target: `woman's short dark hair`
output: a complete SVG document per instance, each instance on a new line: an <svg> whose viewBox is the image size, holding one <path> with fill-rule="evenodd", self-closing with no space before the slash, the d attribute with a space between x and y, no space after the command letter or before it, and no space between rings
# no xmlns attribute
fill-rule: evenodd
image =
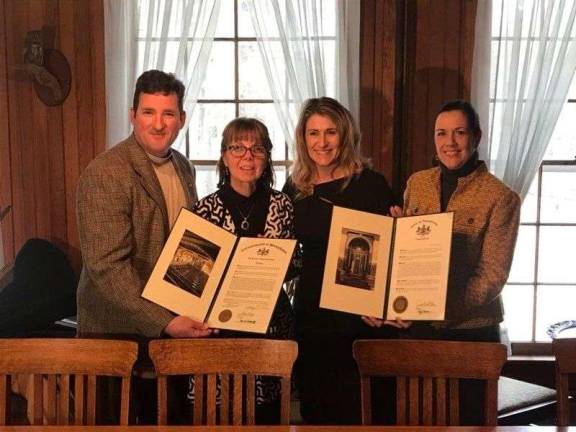
<svg viewBox="0 0 576 432"><path fill-rule="evenodd" d="M159 70L148 70L141 74L136 83L132 108L136 111L138 107L140 94L143 93L149 94L160 93L167 95L174 93L177 95L178 103L178 107L181 113L184 113L183 104L185 89L184 84L171 73L167 73Z"/></svg>
<svg viewBox="0 0 576 432"><path fill-rule="evenodd" d="M240 117L233 120L226 125L222 134L221 149L221 154L217 166L219 177L218 184L218 188L230 183L230 175L224 164L223 157L224 152L227 150L228 146L236 141L246 137L253 138L255 142L265 147L267 151L266 161L266 165L261 176L257 181L258 185L268 187L272 187L274 183L274 173L271 158L272 144L267 127L260 121L254 118Z"/></svg>
<svg viewBox="0 0 576 432"><path fill-rule="evenodd" d="M473 106L469 102L462 100L452 100L445 103L440 109L437 114L437 116L443 112L456 111L461 111L467 119L468 127L473 135L479 140L482 133L480 123L479 116L477 112Z"/></svg>

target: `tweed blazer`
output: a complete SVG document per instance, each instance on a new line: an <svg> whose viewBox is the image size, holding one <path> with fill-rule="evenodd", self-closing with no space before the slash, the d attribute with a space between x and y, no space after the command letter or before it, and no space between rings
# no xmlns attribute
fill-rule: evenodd
<svg viewBox="0 0 576 432"><path fill-rule="evenodd" d="M77 295L78 327L79 334L107 334L111 333L152 337L158 337L174 315L167 310L141 297L142 291L160 254L169 233L168 213L161 187L149 158L132 136L94 159L80 177L77 193L77 217L83 264ZM183 155L173 150L172 159L177 173L181 180L189 208L197 199L194 168Z"/></svg>
<svg viewBox="0 0 576 432"><path fill-rule="evenodd" d="M480 166L467 176L459 178L457 186L450 199L446 211L454 213L454 220L448 292L446 321L436 324L437 326L457 329L476 328L497 324L503 320L503 309L501 297L501 291L507 280L512 261L519 224L520 208L520 197L489 172L483 162ZM404 214L440 213L440 168L436 167L416 173L409 178L404 197Z"/></svg>

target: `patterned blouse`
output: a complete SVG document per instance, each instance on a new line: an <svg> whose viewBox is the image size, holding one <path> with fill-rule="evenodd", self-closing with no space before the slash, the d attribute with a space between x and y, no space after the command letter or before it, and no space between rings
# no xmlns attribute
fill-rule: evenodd
<svg viewBox="0 0 576 432"><path fill-rule="evenodd" d="M210 222L215 224L236 235L259 235L266 238L294 238L293 229L294 210L291 200L283 193L272 189L260 190L255 193L255 198L249 202L248 212L240 213L242 220L248 215L253 215L254 222L250 220L251 225L258 226L257 233L252 229L247 233L235 224L234 220L238 221L238 211L228 207L232 203L244 206L249 199L243 198L237 194L230 188L225 187L203 198L192 207L193 212ZM285 291L281 290L268 330L265 337L273 339L293 339L293 313L289 298ZM256 402L260 404L278 399L280 392L280 383L277 378L256 376ZM219 337L261 337L252 333L229 331L220 331ZM192 402L194 398L194 385L193 378L191 377L188 397ZM262 214L263 223L257 223L258 214ZM252 211L253 206L260 206L256 211ZM218 395L221 387L218 385Z"/></svg>

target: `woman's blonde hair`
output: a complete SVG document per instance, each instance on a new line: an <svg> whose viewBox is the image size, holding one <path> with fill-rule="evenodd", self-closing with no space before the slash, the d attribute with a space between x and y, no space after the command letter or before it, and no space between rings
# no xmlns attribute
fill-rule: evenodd
<svg viewBox="0 0 576 432"><path fill-rule="evenodd" d="M293 184L298 191L297 197L302 198L313 194L313 186L312 182L316 168L314 161L309 156L306 144L306 125L309 118L315 114L328 117L336 124L340 139L340 146L336 166L333 171L339 169L347 179L341 188L346 187L353 176L361 171L367 162L360 154L360 146L361 134L350 111L336 100L328 97L309 98L303 105L295 131L296 153L291 179Z"/></svg>

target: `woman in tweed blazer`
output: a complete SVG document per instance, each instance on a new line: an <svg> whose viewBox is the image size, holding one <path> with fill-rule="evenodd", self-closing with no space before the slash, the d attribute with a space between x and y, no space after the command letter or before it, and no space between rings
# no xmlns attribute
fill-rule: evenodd
<svg viewBox="0 0 576 432"><path fill-rule="evenodd" d="M415 323L409 328L408 334L410 338L496 342L500 341L499 323L504 319L501 292L507 280L512 261L518 229L520 212L520 197L488 171L484 162L478 160L477 146L482 136L477 113L467 101L451 101L443 106L436 118L434 138L439 166L415 173L409 178L404 198L404 214L422 214L442 212L454 212L454 220L446 316L445 321L426 323L421 322ZM483 414L481 410L484 389L473 380L464 380L460 387L460 417L463 425L482 425Z"/></svg>
<svg viewBox="0 0 576 432"><path fill-rule="evenodd" d="M441 339L484 341L499 341L499 324L503 319L501 293L509 274L519 225L520 201L519 196L489 172L484 162L478 160L477 147L481 137L478 115L469 102L453 101L442 106L436 120L434 138L439 166L416 173L409 178L404 198L404 214L422 214L450 211L454 212L454 226L448 292L446 320L425 325L414 324L410 330L413 336Z"/></svg>

